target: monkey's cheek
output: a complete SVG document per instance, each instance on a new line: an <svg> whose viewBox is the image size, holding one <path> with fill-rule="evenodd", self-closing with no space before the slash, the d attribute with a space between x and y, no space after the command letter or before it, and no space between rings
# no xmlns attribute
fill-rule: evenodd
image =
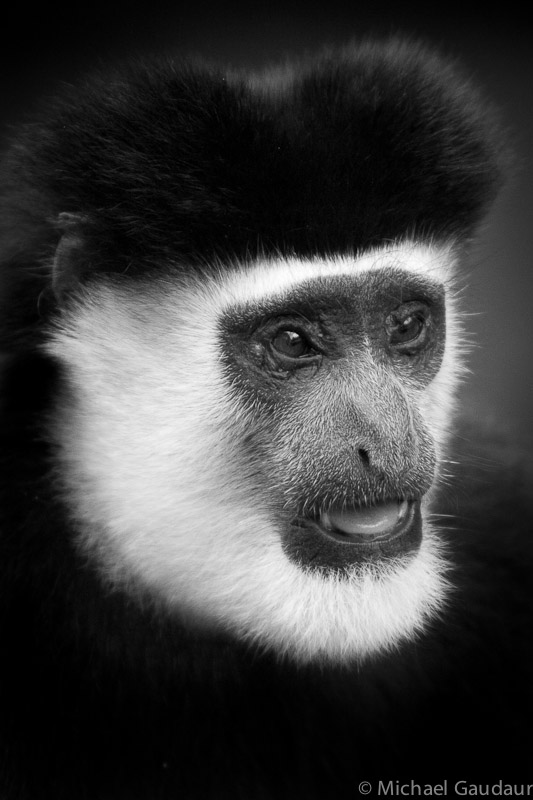
<svg viewBox="0 0 533 800"><path fill-rule="evenodd" d="M415 553L419 549L423 530L420 500L412 501L405 500L400 502L392 501L358 511L349 512L332 510L318 519L299 519L289 526L283 534L282 542L284 551L289 558L303 568L321 571L353 572L354 567L370 564L375 565Z"/></svg>

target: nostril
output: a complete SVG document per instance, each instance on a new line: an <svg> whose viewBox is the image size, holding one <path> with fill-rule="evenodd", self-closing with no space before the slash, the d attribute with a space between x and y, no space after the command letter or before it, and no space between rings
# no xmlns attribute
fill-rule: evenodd
<svg viewBox="0 0 533 800"><path fill-rule="evenodd" d="M359 456L361 460L365 466L369 466L370 462L369 456L367 451L364 449L359 449L358 452Z"/></svg>

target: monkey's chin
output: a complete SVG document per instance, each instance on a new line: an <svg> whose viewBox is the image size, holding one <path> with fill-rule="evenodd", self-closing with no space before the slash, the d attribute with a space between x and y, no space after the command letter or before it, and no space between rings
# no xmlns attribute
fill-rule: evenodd
<svg viewBox="0 0 533 800"><path fill-rule="evenodd" d="M352 571L354 566L391 560L415 552L419 548L422 538L422 520L420 500L389 500L372 506L356 508L331 508L316 518L298 518L291 526L283 542L284 550L290 559L306 569L325 571Z"/></svg>

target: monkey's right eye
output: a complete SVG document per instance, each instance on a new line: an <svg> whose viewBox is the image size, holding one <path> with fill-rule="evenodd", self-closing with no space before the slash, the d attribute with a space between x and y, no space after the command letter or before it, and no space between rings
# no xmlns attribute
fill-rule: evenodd
<svg viewBox="0 0 533 800"><path fill-rule="evenodd" d="M315 356L317 353L308 340L301 334L293 330L283 329L278 331L271 341L272 347L276 353L291 359L302 359Z"/></svg>
<svg viewBox="0 0 533 800"><path fill-rule="evenodd" d="M398 351L411 354L425 345L427 341L430 322L430 310L426 304L418 301L411 301L403 304L393 311L385 320L385 328L391 345Z"/></svg>

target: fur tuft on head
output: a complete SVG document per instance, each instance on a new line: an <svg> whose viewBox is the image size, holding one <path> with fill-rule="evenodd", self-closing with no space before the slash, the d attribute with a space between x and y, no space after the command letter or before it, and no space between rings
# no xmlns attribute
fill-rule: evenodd
<svg viewBox="0 0 533 800"><path fill-rule="evenodd" d="M171 261L189 269L212 270L214 261L295 255L301 257L359 252L407 238L418 241L467 240L500 186L503 158L500 134L486 105L453 64L419 44L393 39L352 45L252 77L238 70L227 73L206 64L159 60L94 77L81 88L71 86L21 132L3 167L2 238L5 291L0 309L0 330L8 340L36 340L36 300L47 287L59 233L55 220L63 213L83 214L86 276L99 272L137 275Z"/></svg>

